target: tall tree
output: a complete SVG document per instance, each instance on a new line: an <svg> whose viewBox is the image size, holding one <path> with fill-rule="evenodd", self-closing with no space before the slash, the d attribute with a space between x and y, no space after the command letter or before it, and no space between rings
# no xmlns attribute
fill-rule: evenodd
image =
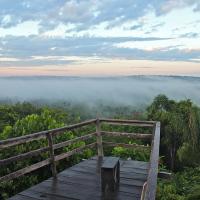
<svg viewBox="0 0 200 200"><path fill-rule="evenodd" d="M199 148L200 134L199 130L200 126L200 112L198 107L194 106L190 100L186 100L178 102L169 99L164 95L159 95L154 99L153 103L149 106L147 110L148 118L152 120L156 120L161 121L161 153L165 155L166 164L167 163L171 170L175 170L180 165L190 165L192 166L198 164L199 160L197 158L199 154Z"/></svg>

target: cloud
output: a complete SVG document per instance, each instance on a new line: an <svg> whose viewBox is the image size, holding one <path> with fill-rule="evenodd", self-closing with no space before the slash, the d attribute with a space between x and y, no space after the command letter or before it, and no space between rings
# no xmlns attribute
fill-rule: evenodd
<svg viewBox="0 0 200 200"><path fill-rule="evenodd" d="M192 32L188 32L190 33L185 33L180 35L181 38L195 38L199 37L200 34L198 33Z"/></svg>
<svg viewBox="0 0 200 200"><path fill-rule="evenodd" d="M200 57L200 49L198 50L193 50L181 49L168 47L166 48L160 48L149 51L150 50L144 50L136 48L131 48L133 49L127 48L110 48L106 53L115 57L121 57L129 59L135 59L148 60L167 61L187 61L192 62L192 59L195 59ZM196 60L197 62L199 61L197 60Z"/></svg>
<svg viewBox="0 0 200 200"><path fill-rule="evenodd" d="M58 26L59 23L67 24L68 23L73 23L77 25L77 28L86 29L97 24L107 21L110 23L110 27L118 25L128 20L135 20L143 16L149 12L154 12L158 15L163 15L170 12L175 9L183 8L189 6L194 6L194 11L199 11L200 5L196 0L158 0L134 0L136 1L130 0L80 0L44 0L46 1L37 0L31 1L33 0L0 0L0 26L6 28L12 27L25 21L40 21L41 31L47 30L51 30Z"/></svg>
<svg viewBox="0 0 200 200"><path fill-rule="evenodd" d="M117 44L129 42L137 43L140 42L148 42L165 41L168 43L169 38L156 38L118 37L107 38L97 37L78 37L56 38L46 38L34 36L24 37L14 37L8 36L4 38L0 38L0 45L2 48L0 58L1 61L0 66L13 66L11 65L20 66L32 66L61 65L76 64L76 62L80 62L81 59L63 59L63 57L77 56L78 57L89 57L114 58L139 59L144 60L150 60L189 61L193 62L200 57L200 50L179 49L179 46L169 46L165 47L155 48L151 50L147 49L142 49L136 46L135 48L125 48ZM4 59L9 57L13 62ZM20 59L18 60L12 60L14 59ZM81 61L85 63L85 60Z"/></svg>
<svg viewBox="0 0 200 200"><path fill-rule="evenodd" d="M0 29L1 33L0 40L0 52L1 66L9 66L13 64L26 66L64 65L73 64L78 62L73 60L47 59L42 58L38 60L33 60L32 56L41 56L45 57L52 56L66 56L91 57L96 56L113 58L118 57L139 59L160 60L192 61L197 62L200 56L198 48L195 51L197 41L191 41L193 37L199 39L199 35L193 27L188 25L191 20L191 16L195 16L192 21L198 22L197 13L199 11L200 5L196 0L104 0L47 0L43 1L39 0L0 0ZM174 21L173 14L169 18L165 18L167 14L174 10L186 8L190 7L188 23L185 22L186 16L183 20L186 24L181 25L183 27L178 26L175 32L176 25ZM123 48L119 43L132 42L140 42L143 47ZM162 44L166 41L162 47L156 48L156 41ZM174 38L173 43L168 44L168 40ZM187 47L191 44L193 51ZM175 30L168 30L168 26ZM180 41L181 40L182 47L180 49ZM11 59L10 63L8 62L7 58ZM185 26L190 28L186 31ZM112 37L104 37L108 35ZM149 45L149 41L153 42Z"/></svg>
<svg viewBox="0 0 200 200"><path fill-rule="evenodd" d="M162 23L158 23L154 25L150 28L152 28L152 30L157 30L157 28L159 28L165 25L165 22L160 22Z"/></svg>
<svg viewBox="0 0 200 200"><path fill-rule="evenodd" d="M19 67L24 67L22 66L28 67L32 67L51 66L63 66L63 65L67 66L67 65L75 63L73 60L67 60L53 59L48 59L50 60L43 58L45 59L41 59L35 60L31 58L27 59L19 59L8 57L10 58L1 58L0 56L0 63L1 61L0 68L2 64L3 67L14 67L12 66Z"/></svg>
<svg viewBox="0 0 200 200"><path fill-rule="evenodd" d="M195 12L199 12L200 10L200 1L194 9Z"/></svg>
<svg viewBox="0 0 200 200"><path fill-rule="evenodd" d="M43 1L37 0L32 1L30 0L14 0L16 1L8 0L1 0L0 3L1 10L0 11L0 26L6 28L12 27L25 21L35 20L36 21L40 21L40 25L42 29L49 30L53 29L61 22L65 24L70 22L75 23L82 23L89 19L94 17L95 13L95 6L97 1L93 0L84 0L80 1L76 0L47 0Z"/></svg>
<svg viewBox="0 0 200 200"><path fill-rule="evenodd" d="M130 30L134 30L139 29L143 27L143 24L139 24L137 25L133 25L131 28L130 26Z"/></svg>
<svg viewBox="0 0 200 200"><path fill-rule="evenodd" d="M84 22L89 19L95 17L95 11L97 11L97 7L98 1L94 0L85 0L79 1L69 0L71 1L66 1L66 3L59 9L59 13L58 14L61 21L68 22L72 22L70 23L76 22L80 23Z"/></svg>
<svg viewBox="0 0 200 200"><path fill-rule="evenodd" d="M107 38L97 37L77 37L55 38L47 38L35 36L23 37L24 36L18 37L8 36L0 39L0 46L2 46L4 56L7 57L12 56L10 57L15 57L28 58L33 55L49 56L53 55L57 55L62 56L69 55L86 56L90 55L99 54L99 52L103 51L107 48L110 48L113 44L117 42L136 41L147 41L164 40L168 40L168 38L150 37L111 37Z"/></svg>
<svg viewBox="0 0 200 200"><path fill-rule="evenodd" d="M154 7L156 11L157 16L158 15L162 15L170 12L175 9L179 9L184 8L190 6L194 6L194 10L196 10L199 5L199 3L195 0L166 0L168 1L163 0L161 1L159 1L158 5L157 3L157 7L154 3Z"/></svg>

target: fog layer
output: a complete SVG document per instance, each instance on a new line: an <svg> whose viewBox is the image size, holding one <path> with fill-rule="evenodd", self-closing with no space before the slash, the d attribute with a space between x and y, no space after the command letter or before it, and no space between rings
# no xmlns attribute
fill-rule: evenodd
<svg viewBox="0 0 200 200"><path fill-rule="evenodd" d="M132 77L88 78L66 77L14 77L0 78L0 100L10 99L20 101L46 100L54 102L58 100L69 101L76 103L85 103L89 105L95 105L98 101L107 104L112 104L129 105L138 107L150 104L154 97L159 94L165 94L169 97L177 100L184 99L192 99L195 103L200 105L200 78L188 77L142 76L130 76Z"/></svg>

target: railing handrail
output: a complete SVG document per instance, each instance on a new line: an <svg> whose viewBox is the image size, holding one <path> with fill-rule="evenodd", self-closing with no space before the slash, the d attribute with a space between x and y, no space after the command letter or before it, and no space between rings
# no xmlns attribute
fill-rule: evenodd
<svg viewBox="0 0 200 200"><path fill-rule="evenodd" d="M47 134L57 134L62 132L71 130L73 129L82 127L96 122L97 119L94 119L86 121L71 125L65 126L58 128L53 129L29 134L22 136L17 137L4 140L0 141L0 149L1 149L17 145L29 142L34 140L38 140L46 137Z"/></svg>
<svg viewBox="0 0 200 200"><path fill-rule="evenodd" d="M146 124L144 123L149 124L155 125L154 124L157 122L155 121L151 121L141 120L137 120L123 119L117 119L103 118L99 118L99 121L102 122L111 122L126 123L135 123Z"/></svg>
<svg viewBox="0 0 200 200"><path fill-rule="evenodd" d="M51 164L52 173L55 178L56 176L56 166L55 162L61 160L70 156L76 153L82 152L86 148L92 148L96 146L98 151L98 156L103 156L103 144L106 146L121 146L127 148L143 148L148 150L150 146L147 146L135 144L130 144L107 142L102 142L102 135L113 136L123 136L136 139L152 140L151 144L151 151L149 168L147 182L146 181L145 191L143 191L144 196L144 200L151 200L155 199L157 179L158 167L159 154L160 132L160 122L150 121L133 120L109 119L99 118L101 119L94 119L63 127L35 133L23 136L12 138L5 140L0 141L0 150L6 148L40 139L45 138L48 140L48 146L38 149L34 150L15 156L6 159L0 160L0 165L4 166L10 163L34 156L39 155L44 152L49 152L49 156L47 159L26 167L17 171L13 172L2 177L0 177L0 181L11 180L20 176L28 173L45 166ZM92 124L96 124L96 132L91 133L69 140L54 144L52 137L65 131L71 130L85 126ZM101 123L105 123L113 125L130 125L141 127L146 127L153 128L153 134L145 133L110 132L101 130ZM70 145L79 141L84 141L93 137L96 136L96 142L84 145L58 155L54 155L54 150L60 148Z"/></svg>
<svg viewBox="0 0 200 200"><path fill-rule="evenodd" d="M47 130L29 134L22 136L11 138L4 140L0 140L0 149L1 149L17 145L29 142L34 140L38 140L44 138L46 138L46 134L52 133L50 134L56 134L61 133L65 131L70 130L88 125L89 124L95 123L97 120L98 119L92 119L87 121L86 121L75 124L65 126L58 128ZM109 119L101 118L100 117L99 122L106 122L111 123L113 122L117 124L120 123L128 123L132 124L137 123L143 125L148 124L152 126L156 123L153 121L132 120L127 120L113 119Z"/></svg>
<svg viewBox="0 0 200 200"><path fill-rule="evenodd" d="M154 127L156 122L155 121L151 121L137 120L133 120L117 119L108 119L100 118L99 121L101 122L110 124L115 125L126 125L130 126L130 125L142 127Z"/></svg>

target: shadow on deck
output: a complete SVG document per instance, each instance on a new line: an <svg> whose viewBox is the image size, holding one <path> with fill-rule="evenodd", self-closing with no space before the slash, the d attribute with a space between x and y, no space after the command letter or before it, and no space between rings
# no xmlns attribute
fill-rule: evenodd
<svg viewBox="0 0 200 200"><path fill-rule="evenodd" d="M49 199L56 200L100 200L104 198L101 191L101 183L100 170L101 162L98 162L98 157L93 157L92 159L86 160L63 171L57 175L57 179L51 178L20 193L9 199L12 200L23 200L27 199L34 200L45 200ZM140 200L141 196L143 185L147 180L148 172L148 163L139 161L127 160L120 160L120 183L118 191L116 191L114 196L110 197L110 199L121 200ZM104 157L103 162L108 158L109 157Z"/></svg>

